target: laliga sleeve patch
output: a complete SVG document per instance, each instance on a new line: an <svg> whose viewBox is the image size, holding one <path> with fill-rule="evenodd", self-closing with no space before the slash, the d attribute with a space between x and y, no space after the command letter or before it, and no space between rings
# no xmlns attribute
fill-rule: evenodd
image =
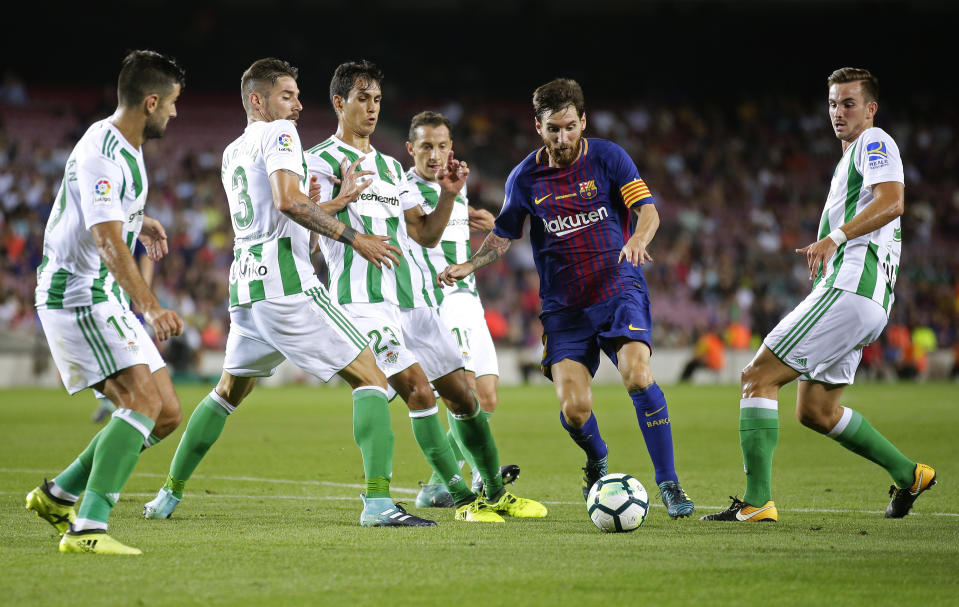
<svg viewBox="0 0 959 607"><path fill-rule="evenodd" d="M110 180L105 177L101 177L94 183L93 202L92 200L94 206L109 206L112 204L113 200L112 192L114 187Z"/></svg>
<svg viewBox="0 0 959 607"><path fill-rule="evenodd" d="M278 138L277 145L277 151L282 152L286 152L293 153L293 138L291 134L285 133L281 133Z"/></svg>
<svg viewBox="0 0 959 607"><path fill-rule="evenodd" d="M869 143L866 148L867 159L870 169L876 169L884 167L889 163L888 153L886 143L880 140L880 141Z"/></svg>

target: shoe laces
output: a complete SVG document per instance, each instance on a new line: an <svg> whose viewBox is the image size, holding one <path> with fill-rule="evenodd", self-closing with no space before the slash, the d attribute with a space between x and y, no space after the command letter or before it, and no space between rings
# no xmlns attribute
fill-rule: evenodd
<svg viewBox="0 0 959 607"><path fill-rule="evenodd" d="M678 503L686 500L687 496L679 484L673 481L665 481L659 485L659 496L666 499L666 501L673 503Z"/></svg>
<svg viewBox="0 0 959 607"><path fill-rule="evenodd" d="M726 510L740 510L748 505L742 500L737 497L739 496L729 496L732 501L731 506Z"/></svg>

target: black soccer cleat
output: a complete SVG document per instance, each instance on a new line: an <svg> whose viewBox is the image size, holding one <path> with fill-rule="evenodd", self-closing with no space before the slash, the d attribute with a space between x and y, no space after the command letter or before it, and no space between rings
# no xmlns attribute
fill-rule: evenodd
<svg viewBox="0 0 959 607"><path fill-rule="evenodd" d="M914 473L915 479L913 485L908 488L900 488L895 485L890 486L889 493L891 499L885 512L885 518L902 518L908 514L919 495L926 490L934 486L937 482L935 470L928 465L917 463Z"/></svg>

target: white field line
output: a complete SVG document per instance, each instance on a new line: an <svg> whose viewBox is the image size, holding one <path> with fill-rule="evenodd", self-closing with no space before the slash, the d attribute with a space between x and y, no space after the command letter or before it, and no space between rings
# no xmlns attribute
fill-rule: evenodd
<svg viewBox="0 0 959 607"><path fill-rule="evenodd" d="M326 481L285 479L240 476L194 475L194 479L201 479L282 484L292 484L344 488L362 489L366 486L361 484L338 483ZM243 499L268 497L278 499L301 500L355 500L357 497L333 496L243 495L187 493L185 497L192 499L202 498L213 499ZM883 514L884 510L869 510L822 508L777 508L786 512L823 513L870 514ZM51 474L50 470L0 468L0 473ZM913 513L909 516L934 516L959 517L959 513L945 512L933 512L931 513ZM418 494L418 489L390 486L391 492L411 494ZM583 505L582 501L541 501L548 505ZM699 510L719 510L729 507L726 505L696 505ZM155 493L123 493L127 497L155 497ZM0 495L20 495L24 491L0 491ZM156 474L142 473L134 473L134 476L157 478ZM658 504L653 505L658 508Z"/></svg>

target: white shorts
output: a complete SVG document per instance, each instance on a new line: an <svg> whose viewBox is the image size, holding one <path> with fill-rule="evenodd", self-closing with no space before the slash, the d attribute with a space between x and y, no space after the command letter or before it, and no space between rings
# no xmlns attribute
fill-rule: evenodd
<svg viewBox="0 0 959 607"><path fill-rule="evenodd" d="M888 321L885 310L872 300L853 293L837 289L816 288L764 338L764 345L784 363L801 374L800 379L836 385L854 383L855 373L861 359L861 349L878 338Z"/></svg>
<svg viewBox="0 0 959 607"><path fill-rule="evenodd" d="M146 329L132 312L113 302L108 301L89 306L58 309L38 309L37 312L62 381L69 394L74 394L111 376L123 369L142 364L147 365L152 373L166 365Z"/></svg>
<svg viewBox="0 0 959 607"><path fill-rule="evenodd" d="M421 307L412 309L402 309L402 328L406 342L431 382L458 369L464 368L462 353L452 334L440 318L435 308L429 307Z"/></svg>
<svg viewBox="0 0 959 607"><path fill-rule="evenodd" d="M288 359L298 367L325 382L356 359L366 347L368 340L357 327L354 321L343 308L333 301L324 287L319 286L302 293L263 300L230 309L231 324L226 347L224 370L237 377L263 377L272 375L279 364Z"/></svg>
<svg viewBox="0 0 959 607"><path fill-rule="evenodd" d="M499 375L498 362L492 338L485 320L484 310L478 297L467 291L458 291L445 296L439 308L440 318L449 329L460 347L466 370L474 373L477 377L485 375Z"/></svg>
<svg viewBox="0 0 959 607"><path fill-rule="evenodd" d="M404 340L400 308L392 303L380 302L382 303L348 303L342 305L350 314L355 324L364 335L368 337L370 347L376 360L376 364L384 373L389 378L417 363L417 359Z"/></svg>

